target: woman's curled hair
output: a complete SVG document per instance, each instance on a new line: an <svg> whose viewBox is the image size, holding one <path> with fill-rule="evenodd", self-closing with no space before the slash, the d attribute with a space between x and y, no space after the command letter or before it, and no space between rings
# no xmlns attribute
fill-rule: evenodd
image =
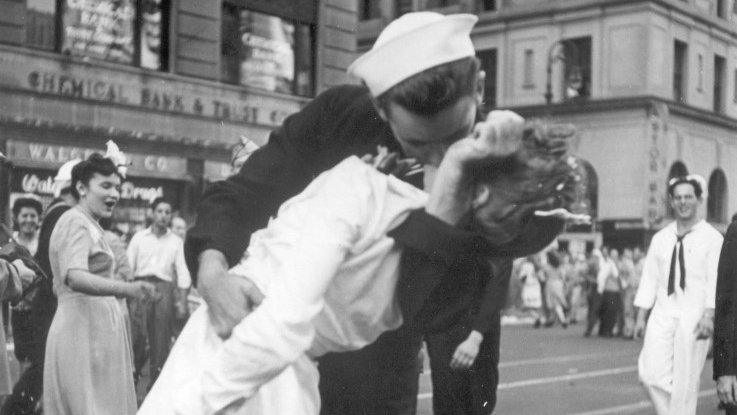
<svg viewBox="0 0 737 415"><path fill-rule="evenodd" d="M71 194L79 201L80 196L76 188L76 183L81 182L85 185L89 185L89 181L93 177L95 173L105 176L109 176L113 174L119 175L116 166L112 160L104 157L98 153L92 153L88 159L78 163L78 164L73 167L71 177L72 175Z"/></svg>

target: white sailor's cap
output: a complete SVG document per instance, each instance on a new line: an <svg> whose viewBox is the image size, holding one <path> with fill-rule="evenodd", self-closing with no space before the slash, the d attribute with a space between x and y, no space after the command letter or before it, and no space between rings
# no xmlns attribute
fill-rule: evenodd
<svg viewBox="0 0 737 415"><path fill-rule="evenodd" d="M405 14L392 22L381 32L371 49L352 63L348 69L348 73L358 77L365 82L373 96L377 97L405 79L433 67L467 57L475 56L475 51L470 36L471 31L478 19L476 15L464 14L443 15L433 12L415 12Z"/></svg>

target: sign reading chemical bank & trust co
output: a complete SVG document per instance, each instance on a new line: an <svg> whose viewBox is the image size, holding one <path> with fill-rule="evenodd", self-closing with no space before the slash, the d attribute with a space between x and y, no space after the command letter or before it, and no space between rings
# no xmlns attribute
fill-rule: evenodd
<svg viewBox="0 0 737 415"><path fill-rule="evenodd" d="M95 152L104 154L105 150L101 148L87 148L11 140L7 141L8 158L17 164L57 169L61 164L74 159L85 159ZM123 150L131 163L128 169L128 175L143 177L156 177L180 180L187 178L187 159L177 157L134 153Z"/></svg>
<svg viewBox="0 0 737 415"><path fill-rule="evenodd" d="M201 117L274 127L280 126L285 117L299 110L304 99L286 96L276 96L265 93L239 90L235 88L193 79L186 82L167 74L130 72L138 70L127 68L115 69L108 66L98 67L80 63L61 62L51 57L19 54L0 54L0 85L18 89L30 90L42 94L68 98L74 100L103 102L169 113L201 116Z"/></svg>

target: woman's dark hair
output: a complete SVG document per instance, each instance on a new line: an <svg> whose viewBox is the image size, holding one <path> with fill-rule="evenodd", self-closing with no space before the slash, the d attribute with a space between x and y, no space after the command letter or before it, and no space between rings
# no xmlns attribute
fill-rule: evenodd
<svg viewBox="0 0 737 415"><path fill-rule="evenodd" d="M393 102L414 113L428 116L436 114L456 103L460 98L473 94L476 89L477 78L480 67L480 61L475 57L467 57L426 70L407 79L394 86L376 98L377 106L389 115L389 104Z"/></svg>
<svg viewBox="0 0 737 415"><path fill-rule="evenodd" d="M105 176L109 176L114 174L119 175L116 166L112 160L104 157L98 153L92 153L88 159L81 162L74 166L72 170L71 193L75 199L79 200L80 196L76 188L76 183L81 182L86 185L89 185L89 181L93 177L95 173Z"/></svg>
<svg viewBox="0 0 737 415"><path fill-rule="evenodd" d="M22 197L15 200L12 209L13 217L17 218L23 208L29 207L35 209L40 218L42 213L43 209L42 203L33 198L26 197Z"/></svg>

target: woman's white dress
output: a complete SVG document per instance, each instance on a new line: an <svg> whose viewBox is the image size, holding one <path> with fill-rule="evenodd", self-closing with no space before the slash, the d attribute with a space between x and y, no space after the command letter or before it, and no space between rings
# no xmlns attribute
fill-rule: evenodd
<svg viewBox="0 0 737 415"><path fill-rule="evenodd" d="M317 178L301 193L283 204L276 218L264 229L253 234L246 258L232 270L251 279L265 295L264 301L236 326L230 338L223 342L216 335L209 323L205 306L200 307L192 316L177 341L156 383L141 407L139 414L319 414L318 372L312 359L326 353L359 349L371 343L382 333L400 327L402 319L394 293L399 270L400 250L386 233L402 222L411 211L425 206L427 195L416 188L391 176L384 175L355 157L350 157Z"/></svg>

